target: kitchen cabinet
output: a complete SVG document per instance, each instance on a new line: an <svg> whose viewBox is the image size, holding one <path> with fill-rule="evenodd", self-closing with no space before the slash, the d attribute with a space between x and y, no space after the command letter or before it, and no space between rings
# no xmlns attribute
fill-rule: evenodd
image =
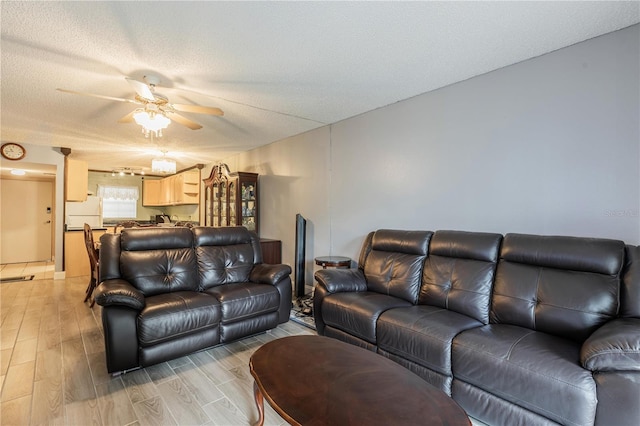
<svg viewBox="0 0 640 426"><path fill-rule="evenodd" d="M220 166L216 164L208 178L204 180L205 196L205 226L243 226L252 231L259 232L259 223L258 174L245 172L226 173Z"/></svg>
<svg viewBox="0 0 640 426"><path fill-rule="evenodd" d="M175 178L172 176L161 179L161 190L160 201L161 205L172 205L174 196L174 187L173 182Z"/></svg>
<svg viewBox="0 0 640 426"><path fill-rule="evenodd" d="M65 275L66 278L72 277L85 276L89 277L91 273L91 269L88 255L84 240L84 233L81 229L76 231L66 231L64 237L64 253ZM95 242L99 241L101 235L108 231L104 229L98 230L93 229L93 236Z"/></svg>
<svg viewBox="0 0 640 426"><path fill-rule="evenodd" d="M161 179L155 179L151 180L146 178L143 182L143 206L160 206L161 184Z"/></svg>
<svg viewBox="0 0 640 426"><path fill-rule="evenodd" d="M200 175L199 170L191 170L175 175L173 182L173 200L174 204L199 204L200 192L199 188L200 186Z"/></svg>
<svg viewBox="0 0 640 426"><path fill-rule="evenodd" d="M65 157L65 201L86 201L88 192L88 163L84 161L72 159L68 157Z"/></svg>
<svg viewBox="0 0 640 426"><path fill-rule="evenodd" d="M192 204L199 204L200 198L200 173L199 169L193 169L160 179L151 180L146 178L143 182L143 206L166 206Z"/></svg>
<svg viewBox="0 0 640 426"><path fill-rule="evenodd" d="M200 170L192 170L181 173L176 181L176 187L180 204L199 204L200 200Z"/></svg>

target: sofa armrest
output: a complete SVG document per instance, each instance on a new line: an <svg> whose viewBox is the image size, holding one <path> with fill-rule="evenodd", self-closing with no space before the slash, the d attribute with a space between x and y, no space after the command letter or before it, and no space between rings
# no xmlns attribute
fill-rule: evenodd
<svg viewBox="0 0 640 426"><path fill-rule="evenodd" d="M607 323L595 331L584 343L581 350L581 362L584 368L593 371L640 371L640 318L618 318Z"/></svg>
<svg viewBox="0 0 640 426"><path fill-rule="evenodd" d="M251 282L274 285L289 276L292 271L290 265L280 264L255 264L251 272L249 278Z"/></svg>
<svg viewBox="0 0 640 426"><path fill-rule="evenodd" d="M362 292L367 290L367 285L366 280L362 271L358 269L324 269L316 271L314 275L319 284L325 287L328 293L351 292Z"/></svg>
<svg viewBox="0 0 640 426"><path fill-rule="evenodd" d="M95 290L95 302L104 307L117 305L128 307L138 311L142 310L145 306L145 299L144 295L127 281L120 279L110 279L102 282Z"/></svg>

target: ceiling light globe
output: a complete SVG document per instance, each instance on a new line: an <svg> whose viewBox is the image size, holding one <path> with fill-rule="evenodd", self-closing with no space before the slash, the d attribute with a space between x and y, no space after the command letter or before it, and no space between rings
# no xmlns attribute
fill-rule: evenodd
<svg viewBox="0 0 640 426"><path fill-rule="evenodd" d="M162 129L166 129L171 122L171 120L162 113L149 112L141 109L139 109L132 115L136 123L142 126L142 131L147 137L150 132L154 132L157 137L162 137Z"/></svg>

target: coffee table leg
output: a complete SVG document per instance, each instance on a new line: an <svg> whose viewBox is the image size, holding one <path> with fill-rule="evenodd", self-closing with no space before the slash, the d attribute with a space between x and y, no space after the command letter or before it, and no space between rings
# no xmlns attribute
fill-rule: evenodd
<svg viewBox="0 0 640 426"><path fill-rule="evenodd" d="M262 426L264 423L264 401L263 396L259 388L258 387L256 382L255 381L253 386L254 394L254 398L258 409L259 415L258 422L254 424L257 426Z"/></svg>

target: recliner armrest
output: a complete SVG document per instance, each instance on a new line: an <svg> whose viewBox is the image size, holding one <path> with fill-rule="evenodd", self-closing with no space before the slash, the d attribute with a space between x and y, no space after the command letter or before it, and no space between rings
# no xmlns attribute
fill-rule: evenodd
<svg viewBox="0 0 640 426"><path fill-rule="evenodd" d="M324 269L316 271L314 275L319 284L325 287L328 293L351 292L362 292L367 290L367 285L366 280L362 271L358 269Z"/></svg>
<svg viewBox="0 0 640 426"><path fill-rule="evenodd" d="M274 285L289 276L292 271L290 265L280 264L255 264L251 272L249 278L251 282L266 284L270 284Z"/></svg>
<svg viewBox="0 0 640 426"><path fill-rule="evenodd" d="M120 279L111 279L102 282L95 291L94 296L96 303L104 307L116 305L128 307L139 311L143 309L146 303L144 295L127 281Z"/></svg>
<svg viewBox="0 0 640 426"><path fill-rule="evenodd" d="M595 331L584 343L582 347L580 357L583 367L592 371L640 371L640 318L618 318L607 323Z"/></svg>

